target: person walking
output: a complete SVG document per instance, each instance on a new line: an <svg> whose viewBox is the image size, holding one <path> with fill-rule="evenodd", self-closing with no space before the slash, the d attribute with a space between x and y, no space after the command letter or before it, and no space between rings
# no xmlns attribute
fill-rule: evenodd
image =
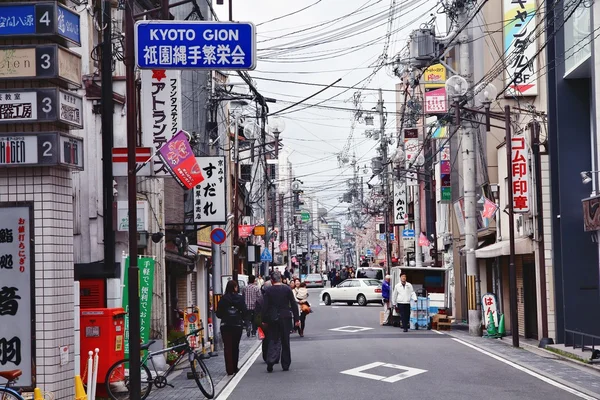
<svg viewBox="0 0 600 400"><path fill-rule="evenodd" d="M383 326L387 326L391 325L390 318L391 311L390 302L390 279L391 279L390 275L386 275L383 282L382 287L382 294L384 311Z"/></svg>
<svg viewBox="0 0 600 400"><path fill-rule="evenodd" d="M306 285L306 283L302 282L298 279L295 282L295 288L293 289L294 295L297 300L300 318L299 336L304 338L304 331L305 327L306 317L308 313L303 311L303 304L305 305L304 307L311 307L307 300L309 295Z"/></svg>
<svg viewBox="0 0 600 400"><path fill-rule="evenodd" d="M291 364L290 337L290 328L292 317L295 326L300 326L298 309L294 295L291 289L286 285L282 285L282 280L281 273L277 271L272 274L272 286L266 289L263 302L262 313L263 323L268 330L268 338L267 371L272 373L274 364L281 362L282 367L284 371L288 371Z"/></svg>
<svg viewBox="0 0 600 400"><path fill-rule="evenodd" d="M415 293L411 284L407 281L407 277L405 273L401 273L401 281L394 287L392 302L396 307L400 315L403 331L407 332L409 327L410 307L410 303L411 299L416 299Z"/></svg>
<svg viewBox="0 0 600 400"><path fill-rule="evenodd" d="M239 287L237 281L231 280L227 283L225 293L219 302L216 313L217 317L221 320L221 324L220 328L223 342L226 371L228 375L232 375L238 372L239 349L239 345L242 333L244 318L247 312L246 305L244 299L239 293Z"/></svg>
<svg viewBox="0 0 600 400"><path fill-rule="evenodd" d="M263 279L262 275L258 275L257 280L257 285L259 288L263 288L262 287L264 283L264 279Z"/></svg>
<svg viewBox="0 0 600 400"><path fill-rule="evenodd" d="M254 275L250 275L248 278L248 285L245 291L245 303L248 310L246 321L246 332L248 337L252 336L256 336L257 326L254 322L255 316L255 308L257 299L261 296L261 292L259 287L256 282L256 279Z"/></svg>

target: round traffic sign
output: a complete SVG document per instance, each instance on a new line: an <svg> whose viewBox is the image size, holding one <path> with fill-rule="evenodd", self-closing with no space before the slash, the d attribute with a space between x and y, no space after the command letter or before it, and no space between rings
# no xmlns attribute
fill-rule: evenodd
<svg viewBox="0 0 600 400"><path fill-rule="evenodd" d="M213 243L219 245L225 242L225 241L227 237L225 230L221 228L216 228L211 231L210 238L212 242Z"/></svg>

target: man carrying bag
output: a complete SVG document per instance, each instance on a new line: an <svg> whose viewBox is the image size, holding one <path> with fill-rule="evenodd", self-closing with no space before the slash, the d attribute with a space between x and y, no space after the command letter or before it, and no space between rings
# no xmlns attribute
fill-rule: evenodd
<svg viewBox="0 0 600 400"><path fill-rule="evenodd" d="M273 365L280 362L284 371L288 371L291 363L290 334L290 330L292 326L292 316L295 326L299 326L299 316L297 303L292 291L287 285L281 285L282 278L280 272L275 271L272 275L272 286L266 289L263 302L262 313L262 321L268 331L266 340L268 340L267 363L267 372L273 372Z"/></svg>

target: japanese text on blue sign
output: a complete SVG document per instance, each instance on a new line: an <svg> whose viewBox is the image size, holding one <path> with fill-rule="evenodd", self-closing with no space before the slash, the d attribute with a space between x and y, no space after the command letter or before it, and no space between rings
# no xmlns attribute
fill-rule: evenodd
<svg viewBox="0 0 600 400"><path fill-rule="evenodd" d="M250 70L255 68L256 56L256 46L254 25L247 23L219 22L181 22L141 21L136 24L136 61L138 66L143 69L209 69L232 70Z"/></svg>

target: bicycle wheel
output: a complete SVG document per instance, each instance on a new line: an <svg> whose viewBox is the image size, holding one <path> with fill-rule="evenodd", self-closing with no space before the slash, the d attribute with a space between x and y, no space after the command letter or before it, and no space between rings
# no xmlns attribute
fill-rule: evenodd
<svg viewBox="0 0 600 400"><path fill-rule="evenodd" d="M211 377L208 369L201 359L198 354L194 353L194 357L190 360L190 364L193 375L196 382L198 386L202 392L208 399L212 399L214 396L214 384Z"/></svg>
<svg viewBox="0 0 600 400"><path fill-rule="evenodd" d="M125 359L114 363L109 369L106 376L106 389L110 398L114 400L130 400L130 394L129 365L129 360ZM140 373L141 375L141 396L140 400L146 399L150 393L152 386L152 376L150 371L147 366L142 364Z"/></svg>
<svg viewBox="0 0 600 400"><path fill-rule="evenodd" d="M22 396L19 393L12 389L3 387L0 387L0 400L24 400Z"/></svg>

